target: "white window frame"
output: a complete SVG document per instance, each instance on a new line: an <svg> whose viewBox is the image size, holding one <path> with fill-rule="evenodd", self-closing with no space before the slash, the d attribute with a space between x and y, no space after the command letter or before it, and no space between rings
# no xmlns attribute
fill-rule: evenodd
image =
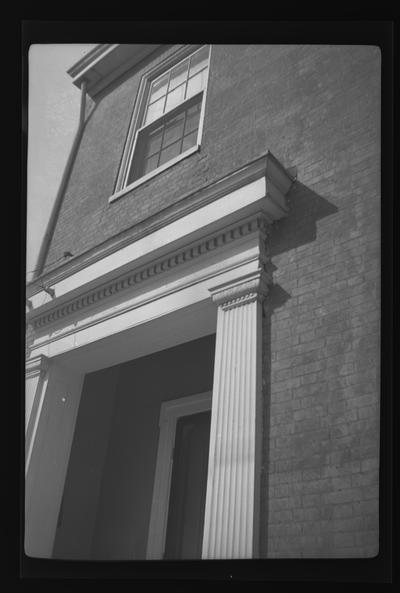
<svg viewBox="0 0 400 593"><path fill-rule="evenodd" d="M202 93L202 98L197 140L195 145L153 170L127 185L127 181L133 160L140 132L150 125L154 124L157 120L163 118L179 106L171 108L147 125L141 125L148 101L150 88L153 81L204 46L205 44L183 46L152 69L142 76L131 120L120 166L113 194L109 199L110 203L169 168L178 162L196 152L200 149L203 130L206 99L209 77L212 46L209 44L208 67L206 81ZM181 102L180 106L193 99L193 96Z"/></svg>
<svg viewBox="0 0 400 593"><path fill-rule="evenodd" d="M146 559L163 559L165 547L171 480L177 418L211 410L212 392L210 391L164 402L161 407L159 424L160 428L158 449L149 528Z"/></svg>

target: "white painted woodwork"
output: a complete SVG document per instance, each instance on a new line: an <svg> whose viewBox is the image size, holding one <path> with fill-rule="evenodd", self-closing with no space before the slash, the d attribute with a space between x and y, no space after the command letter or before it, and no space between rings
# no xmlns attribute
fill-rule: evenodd
<svg viewBox="0 0 400 593"><path fill-rule="evenodd" d="M61 267L50 274L54 279L45 281L55 290L55 300L35 283L28 285L27 294L33 307L27 318L35 317L40 310L52 309L53 305L74 295L85 293L96 285L101 285L149 261L163 257L172 250L180 249L189 243L203 238L258 212L262 212L269 221L277 220L288 214L285 196L294 181L269 151L265 156L260 158L218 181L196 192L197 197L195 203L188 202L186 207L178 214L173 212L164 215L161 221L155 220L133 237L127 237L124 242L111 245L100 254L89 255L69 263L68 268Z"/></svg>
<svg viewBox="0 0 400 593"><path fill-rule="evenodd" d="M151 322L142 324L127 331L115 334L104 340L97 340L89 344L84 348L76 348L60 355L51 357L48 362L49 366L46 378L43 383L42 408L37 420L37 429L32 442L31 456L26 478L25 503L25 551L29 556L41 558L50 558L52 554L67 469L82 386L85 373L130 360L210 334L215 331L216 317L210 298L207 306L179 309L175 314L158 317ZM27 366L32 367L35 359L29 359Z"/></svg>
<svg viewBox="0 0 400 593"><path fill-rule="evenodd" d="M160 284L143 283L143 291L131 297L138 299L135 306L120 310L116 304L112 315L104 316L104 309L98 310L99 319L91 325L80 328L77 319L72 319L71 331L66 335L50 326L48 341L42 345L35 339L32 356L46 354L50 360L47 384L43 397L43 407L37 426L27 477L26 502L26 552L36 557L51 557L78 405L82 380L85 372L119 363L212 332L215 327L215 309L209 296L211 291L214 300L218 300L218 295L241 297L241 286L253 287L259 284L260 263L264 261L262 253L262 230L257 226L252 234L230 241L230 250L220 252L204 253L198 260L179 266L176 277L172 271ZM257 375L253 375L253 360L247 372L246 381L257 382ZM217 360L221 359L220 329L218 331ZM218 328L221 327L221 314L226 315L227 311L222 307L218 313ZM254 487L256 476L248 476L249 489ZM249 316L250 328L255 324L255 312ZM255 452L246 473L251 472L255 462ZM249 335L251 345L256 332L255 328ZM212 487L213 478L208 477L208 487ZM255 513L253 506L248 512Z"/></svg>
<svg viewBox="0 0 400 593"><path fill-rule="evenodd" d="M28 427L32 412L34 417L40 401L40 394L43 382L48 366L48 360L43 354L30 359L26 366L26 380L25 403L25 433L28 434Z"/></svg>
<svg viewBox="0 0 400 593"><path fill-rule="evenodd" d="M55 294L54 299L36 282L27 285L27 296L32 304L32 310L28 313L27 320L36 317L39 311L50 310L66 300L93 289L97 286L105 286L114 278L137 269L147 262L159 260L174 251L184 248L190 243L217 234L247 217L261 212L270 222L281 218L287 214L287 207L285 197L293 181L279 162L269 153L195 193L178 212L162 211L159 216L152 219L142 228L134 228L128 235L114 238L113 242L102 246L101 251L92 250L53 270L42 278L44 285L53 287ZM214 236L218 243L220 239ZM83 270L83 274L77 275Z"/></svg>
<svg viewBox="0 0 400 593"><path fill-rule="evenodd" d="M135 151L139 132L148 126L143 125L144 114L150 90L151 83L162 74L167 72L174 66L198 50L202 46L182 46L179 50L168 56L162 62L155 65L152 69L142 76L136 101L129 128L127 139L115 188L115 192L109 199L110 203L123 196L128 192L142 184L191 154L199 150L201 143L209 74L209 66L212 46L209 46L207 71L207 76L202 91L201 111L200 116L196 145L130 184L126 185L127 179Z"/></svg>
<svg viewBox="0 0 400 593"><path fill-rule="evenodd" d="M77 413L81 392L83 376L63 367L55 362L50 362L43 400L38 418L26 475L25 500L25 554L35 558L50 558L52 554L57 524Z"/></svg>
<svg viewBox="0 0 400 593"><path fill-rule="evenodd" d="M117 251L52 285L57 298L78 289L82 292L90 282L96 280L104 282L107 274L115 274L115 271L127 264L131 266L133 262L140 262L142 257L146 257L155 252L159 255L159 251L171 250L173 245L180 239L187 237L201 230L203 235L211 231L208 226L215 227L215 223L220 219L227 218L227 224L233 224L232 215L241 210L240 218L246 215L245 207L265 199L266 191L266 185L265 176L222 197L211 203L156 230L152 233ZM52 299L44 290L32 295L28 294L34 308L42 308L43 304L52 303Z"/></svg>
<svg viewBox="0 0 400 593"><path fill-rule="evenodd" d="M167 274L164 282L154 285L150 281L143 293L134 290L120 303L106 302L103 307L88 311L80 320L73 318L60 329L51 327L46 332L38 333L31 350L33 355L43 354L49 357L57 356L61 354L144 324L177 311L200 304L209 300L209 289L218 281L228 281L236 278L238 274L245 274L256 270L258 266L258 239L255 238L251 248L225 258L207 267L205 260L199 270L186 269L181 280L175 279L173 273Z"/></svg>
<svg viewBox="0 0 400 593"><path fill-rule="evenodd" d="M261 301L268 290L261 270L244 277L233 283L221 285L211 290L212 297L218 308L209 458L202 557L206 559L251 558L257 556L258 527L258 485L260 436L261 368Z"/></svg>
<svg viewBox="0 0 400 593"><path fill-rule="evenodd" d="M176 424L179 417L206 411L211 408L211 392L203 393L164 402L161 407L159 424L160 428L158 450L149 529L147 551L147 559L162 559L164 553L168 514L174 443L175 441Z"/></svg>
<svg viewBox="0 0 400 593"><path fill-rule="evenodd" d="M34 327L34 340L27 366L27 433L25 551L30 557L51 558L84 374L212 333L216 314L209 295L218 306L216 351L212 405L209 465L202 556L206 558L249 558L257 555L260 412L261 300L265 293L265 233L259 217L267 224L285 215L287 210L284 197L292 181L270 152L264 160L251 165L202 190L202 206L191 207L184 216L159 223L140 238L110 252L101 259L79 265L73 272L63 271L51 285L56 290L54 298L32 284L27 293L34 306L26 318Z"/></svg>

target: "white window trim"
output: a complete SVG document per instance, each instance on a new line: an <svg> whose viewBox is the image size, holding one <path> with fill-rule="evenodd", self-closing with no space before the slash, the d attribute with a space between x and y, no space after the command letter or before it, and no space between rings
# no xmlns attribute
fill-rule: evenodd
<svg viewBox="0 0 400 593"><path fill-rule="evenodd" d="M127 193L194 153L200 150L201 141L203 132L205 109L210 72L210 68L212 45L209 45L208 68L206 83L202 91L202 100L198 131L197 141L194 146L138 179L128 185L125 185L130 169L136 148L139 133L147 126L140 125L148 100L148 95L152 82L166 71L173 67L205 45L203 43L195 46L184 46L182 47L151 70L142 76L123 152L121 163L113 193L108 200L110 204ZM166 111L161 117L165 116L176 107ZM182 105L191 98L181 103ZM158 118L151 123L153 124Z"/></svg>
<svg viewBox="0 0 400 593"><path fill-rule="evenodd" d="M211 410L212 392L210 391L169 401L162 403L159 422L160 430L151 512L149 527L146 559L162 559L164 553L168 514L174 445L177 419L181 417L205 411Z"/></svg>
<svg viewBox="0 0 400 593"><path fill-rule="evenodd" d="M198 152L200 148L200 144L196 143L194 146L165 163L159 167L151 171L147 174L141 177L121 190L112 195L109 199L109 203L111 203L134 189L139 186L143 184L152 178L161 173L175 164L180 161L196 152Z"/></svg>

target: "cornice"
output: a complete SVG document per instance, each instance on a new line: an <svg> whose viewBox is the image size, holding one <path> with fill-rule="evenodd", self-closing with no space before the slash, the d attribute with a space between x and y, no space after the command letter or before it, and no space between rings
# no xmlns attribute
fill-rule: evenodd
<svg viewBox="0 0 400 593"><path fill-rule="evenodd" d="M114 80L128 70L136 65L161 46L158 44L99 44L86 54L67 71L73 80L73 84L80 87L84 79L86 82L86 91L92 98L96 95Z"/></svg>
<svg viewBox="0 0 400 593"><path fill-rule="evenodd" d="M118 44L98 44L75 63L66 71L72 78L76 78L78 76L88 68L96 63L97 59L98 60L108 52L113 50L111 49Z"/></svg>
<svg viewBox="0 0 400 593"><path fill-rule="evenodd" d="M59 282L90 265L138 240L220 198L264 176L266 177L269 188L267 194L271 211L265 213L272 220L287 213L287 208L284 198L294 180L287 172L270 151L239 169L199 190L186 194L177 202L120 234L118 237L106 242L102 245L83 254L78 258L67 263L38 277L34 283L28 284L27 291L28 297L42 291L40 284L50 285Z"/></svg>
<svg viewBox="0 0 400 593"><path fill-rule="evenodd" d="M27 315L27 319L36 330L85 308L92 306L114 295L183 264L191 261L196 258L221 247L231 242L255 232L259 232L262 244L263 245L270 228L270 222L264 214L258 214L249 219L242 221L235 226L217 233L169 255L144 266L131 271L107 283L58 306L55 302L55 307L43 314L33 311ZM262 252L260 256L261 266L266 267L266 255Z"/></svg>

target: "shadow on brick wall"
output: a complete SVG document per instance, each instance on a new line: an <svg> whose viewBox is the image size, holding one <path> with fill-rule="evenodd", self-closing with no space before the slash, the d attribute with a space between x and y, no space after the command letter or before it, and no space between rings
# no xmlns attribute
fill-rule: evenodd
<svg viewBox="0 0 400 593"><path fill-rule="evenodd" d="M287 197L287 201L289 209L288 215L274 224L274 229L270 238L269 249L271 257L273 257L301 246L314 241L317 235L317 221L334 214L338 212L338 208L333 204L300 182L296 181Z"/></svg>
<svg viewBox="0 0 400 593"><path fill-rule="evenodd" d="M290 192L288 199L289 212L288 216L274 224L273 231L268 240L268 249L271 257L280 255L284 253L315 241L317 237L317 221L337 213L339 209L333 204L300 182L296 182ZM268 514L270 491L269 475L270 453L271 423L270 411L271 405L271 326L273 314L290 300L291 295L278 284L273 284L266 298L263 315L263 352L262 356L263 364L263 435L262 454L260 516L261 520L260 529L260 544L259 553L261 558L268 557ZM278 269L276 265L269 263L272 273Z"/></svg>
<svg viewBox="0 0 400 593"><path fill-rule="evenodd" d="M262 371L263 379L262 387L263 399L263 418L262 420L263 428L262 432L263 436L261 466L261 486L260 515L261 520L260 529L260 557L267 557L268 533L269 472L270 422L271 392L271 320L275 310L283 306L291 297L280 285L274 284L270 289L263 311L263 334L262 355L263 367Z"/></svg>

